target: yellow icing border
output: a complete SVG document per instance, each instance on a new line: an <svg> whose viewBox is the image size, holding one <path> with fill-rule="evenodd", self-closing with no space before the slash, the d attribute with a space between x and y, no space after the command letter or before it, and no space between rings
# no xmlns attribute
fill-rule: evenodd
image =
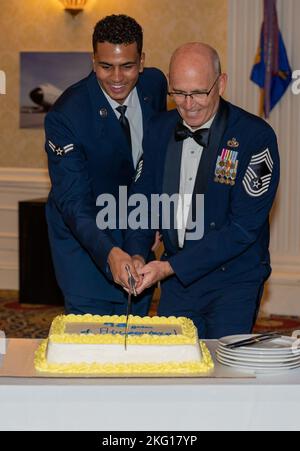
<svg viewBox="0 0 300 451"><path fill-rule="evenodd" d="M211 355L205 343L200 342L200 347L202 354L202 361L192 361L184 363L172 362L156 363L138 363L102 364L98 363L54 364L49 364L46 359L48 339L42 341L35 354L34 363L36 370L43 372L69 374L84 374L89 375L96 374L106 376L111 374L123 376L123 374L136 375L148 375L155 374L162 375L166 374L173 375L177 375L205 373L213 369L214 365Z"/></svg>
<svg viewBox="0 0 300 451"><path fill-rule="evenodd" d="M103 316L87 314L83 315L71 315L60 315L55 318L52 323L49 335L49 340L54 343L90 344L124 344L124 335L118 334L108 334L104 335L96 334L77 334L65 333L65 328L68 323L100 323L107 322L122 323L126 322L126 315L116 316L118 315L111 316L107 315ZM166 345L195 344L198 339L197 332L192 320L184 317L143 317L129 315L129 324L166 325L172 325L181 326L182 334L166 336L158 336L146 334L137 336L129 335L127 339L127 344L148 345Z"/></svg>

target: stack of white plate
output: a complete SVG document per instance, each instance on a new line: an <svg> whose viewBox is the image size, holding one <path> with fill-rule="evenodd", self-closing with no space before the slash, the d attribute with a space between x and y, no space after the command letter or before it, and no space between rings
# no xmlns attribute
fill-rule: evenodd
<svg viewBox="0 0 300 451"><path fill-rule="evenodd" d="M259 343L232 348L225 346L241 340L257 336L255 335L232 335L219 339L216 355L217 359L221 364L250 371L261 372L274 372L293 369L300 367L300 350L299 341L295 338L287 336L283 336Z"/></svg>

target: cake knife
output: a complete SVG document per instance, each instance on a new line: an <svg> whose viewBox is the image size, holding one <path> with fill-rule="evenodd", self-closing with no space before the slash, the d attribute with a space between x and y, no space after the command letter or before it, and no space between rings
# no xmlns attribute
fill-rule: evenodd
<svg viewBox="0 0 300 451"><path fill-rule="evenodd" d="M136 297L135 280L131 273L129 265L126 265L125 268L128 274L128 278L129 290L127 302L126 322L125 333L125 340L124 344L125 346L125 350L127 350L128 327L128 325L129 315L131 311L131 297L133 293Z"/></svg>
<svg viewBox="0 0 300 451"><path fill-rule="evenodd" d="M239 347L246 346L247 346L261 342L274 339L275 338L277 338L281 335L277 332L268 332L270 333L260 334L258 335L250 338L241 340L231 343L225 345L226 348L234 349Z"/></svg>

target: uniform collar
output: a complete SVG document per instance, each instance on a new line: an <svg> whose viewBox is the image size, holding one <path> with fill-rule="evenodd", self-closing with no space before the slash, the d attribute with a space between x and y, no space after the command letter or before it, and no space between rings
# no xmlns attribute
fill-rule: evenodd
<svg viewBox="0 0 300 451"><path fill-rule="evenodd" d="M129 94L125 100L122 105L126 106L129 108L135 107L138 101L138 97L136 87L129 93ZM97 79L100 88L103 94L107 100L113 110L117 110L115 109L120 106L120 103L119 103L110 97L104 90L101 86L98 80Z"/></svg>
<svg viewBox="0 0 300 451"><path fill-rule="evenodd" d="M216 115L216 112L206 123L197 128L193 128L190 126L183 120L183 125L184 125L190 130L193 132L195 132L197 130L205 128L210 128Z"/></svg>

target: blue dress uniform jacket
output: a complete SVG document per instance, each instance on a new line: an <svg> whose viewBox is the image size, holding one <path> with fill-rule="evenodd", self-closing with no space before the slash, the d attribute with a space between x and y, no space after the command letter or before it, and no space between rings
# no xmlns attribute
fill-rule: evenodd
<svg viewBox="0 0 300 451"><path fill-rule="evenodd" d="M211 338L232 333L247 333L252 329L264 282L271 272L269 252L269 214L279 182L279 159L276 137L271 127L263 120L221 99L219 108L211 127L208 147L204 148L198 169L192 201L195 210L195 194L204 194L204 236L200 239L186 239L183 248L178 248L177 231L172 225L169 229L160 226L166 251L162 258L169 261L175 274L161 283L160 314L191 317L197 325L201 336ZM174 136L175 125L181 119L177 111L173 110L159 115L152 119L144 140L144 169L133 186L133 191L145 194L150 202L150 193L171 195L179 192L182 141L176 142ZM146 258L153 238L154 230L128 230L124 247L131 255L140 254ZM163 215L160 210L160 224ZM196 219L194 210L192 218Z"/></svg>
<svg viewBox="0 0 300 451"><path fill-rule="evenodd" d="M123 230L99 230L96 224L97 209L96 204L97 196L103 193L110 193L118 202L119 186L130 186L135 171L128 142L115 114L100 88L93 71L89 76L66 90L48 114L45 121L46 143L46 151L48 155L49 172L52 184L46 208L49 236L57 280L65 296L73 295L79 297L123 303L126 297L122 289L117 287L107 276L107 257L113 246L122 246ZM155 113L165 110L167 85L164 75L156 68L147 68L140 76L136 87L142 111L144 131L151 116ZM98 313L96 304L92 313Z"/></svg>

